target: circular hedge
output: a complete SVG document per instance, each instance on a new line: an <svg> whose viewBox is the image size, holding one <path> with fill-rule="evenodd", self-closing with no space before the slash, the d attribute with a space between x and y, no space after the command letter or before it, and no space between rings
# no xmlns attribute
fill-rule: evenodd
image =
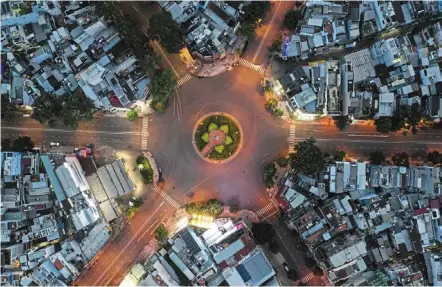
<svg viewBox="0 0 442 287"><path fill-rule="evenodd" d="M235 154L241 142L241 131L239 126L234 122L237 122L228 116L219 114L216 114L208 116L198 123L195 131L194 138L195 145L200 152L203 151L204 147L210 142L210 133L219 130L223 132L225 136L223 143L218 145L215 145L206 157L213 160L224 160Z"/></svg>

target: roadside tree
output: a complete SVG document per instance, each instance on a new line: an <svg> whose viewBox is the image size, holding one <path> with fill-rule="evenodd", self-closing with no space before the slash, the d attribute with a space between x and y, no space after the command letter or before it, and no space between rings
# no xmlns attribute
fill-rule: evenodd
<svg viewBox="0 0 442 287"><path fill-rule="evenodd" d="M291 10L287 12L284 17L283 24L284 28L294 31L296 29L298 21L300 20L302 15L301 14L298 10Z"/></svg>
<svg viewBox="0 0 442 287"><path fill-rule="evenodd" d="M169 233L164 224L160 224L155 230L154 232L156 240L160 242L162 242L166 241L169 235Z"/></svg>
<svg viewBox="0 0 442 287"><path fill-rule="evenodd" d="M346 154L346 152L342 150L336 150L334 154L334 160L337 161L341 161L345 158Z"/></svg>
<svg viewBox="0 0 442 287"><path fill-rule="evenodd" d="M43 92L39 97L37 97L33 104L33 109L32 118L33 118L42 124L48 123L52 126L58 120L61 114L62 106L62 100L58 97L52 94L47 93Z"/></svg>
<svg viewBox="0 0 442 287"><path fill-rule="evenodd" d="M159 40L161 44L166 50L168 53L175 54L179 53L181 49L185 46L185 33L172 18L169 12L164 12L162 13L157 13L152 16L149 22L149 26L148 33L149 37L153 40Z"/></svg>
<svg viewBox="0 0 442 287"><path fill-rule="evenodd" d="M9 96L6 94L2 94L1 97L1 119L9 119L11 116L14 106L10 101Z"/></svg>
<svg viewBox="0 0 442 287"><path fill-rule="evenodd" d="M95 110L94 104L92 100L83 93L81 89L77 88L73 94L64 96L64 101L62 105L61 113L61 117L64 124L74 129L78 128L78 121L87 121L92 120Z"/></svg>
<svg viewBox="0 0 442 287"><path fill-rule="evenodd" d="M343 131L347 129L350 126L351 122L351 121L348 116L335 116L337 117L333 117L333 118L335 125L338 130Z"/></svg>
<svg viewBox="0 0 442 287"><path fill-rule="evenodd" d="M376 131L383 133L387 133L391 131L393 126L392 119L388 117L381 117L376 119L375 119L374 123L376 127Z"/></svg>
<svg viewBox="0 0 442 287"><path fill-rule="evenodd" d="M370 164L375 165L380 165L384 163L386 159L383 153L379 151L373 151L372 153L371 151L369 158Z"/></svg>
<svg viewBox="0 0 442 287"><path fill-rule="evenodd" d="M409 157L407 153L404 152L393 154L392 161L395 165L400 166L408 167L409 165Z"/></svg>
<svg viewBox="0 0 442 287"><path fill-rule="evenodd" d="M252 226L251 230L255 239L256 240L258 244L263 245L268 242L272 240L275 237L276 233L275 229L273 227L270 223L265 222L262 222L258 223L253 223Z"/></svg>
<svg viewBox="0 0 442 287"><path fill-rule="evenodd" d="M437 165L441 163L442 163L442 154L441 154L437 151L433 151L429 153L428 153L427 157L428 161L432 163L433 165Z"/></svg>
<svg viewBox="0 0 442 287"><path fill-rule="evenodd" d="M131 109L131 110L127 112L127 116L128 120L132 121L138 119L138 114L136 110L135 109Z"/></svg>
<svg viewBox="0 0 442 287"><path fill-rule="evenodd" d="M297 172L301 171L309 176L313 176L317 173L324 168L325 164L324 156L320 148L315 145L316 140L312 137L295 144L295 153L291 154L291 167Z"/></svg>
<svg viewBox="0 0 442 287"><path fill-rule="evenodd" d="M160 102L166 104L171 94L174 90L176 88L177 82L170 69L166 69L164 70L160 70L155 73L149 85L149 89L153 99L153 101Z"/></svg>

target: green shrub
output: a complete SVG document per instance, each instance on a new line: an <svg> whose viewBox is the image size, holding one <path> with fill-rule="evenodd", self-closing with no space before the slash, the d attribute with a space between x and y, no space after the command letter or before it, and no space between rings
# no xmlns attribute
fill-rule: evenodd
<svg viewBox="0 0 442 287"><path fill-rule="evenodd" d="M208 127L208 131L210 132L218 129L219 127L216 123L212 122L211 122Z"/></svg>
<svg viewBox="0 0 442 287"><path fill-rule="evenodd" d="M154 232L156 240L161 242L166 240L168 238L169 234L169 233L164 224L160 224L155 230Z"/></svg>
<svg viewBox="0 0 442 287"><path fill-rule="evenodd" d="M209 136L210 135L206 132L202 134L201 139L203 142L208 143L209 143L210 139Z"/></svg>
<svg viewBox="0 0 442 287"><path fill-rule="evenodd" d="M289 163L289 159L286 157L281 157L277 159L276 162L280 167L286 167L288 164Z"/></svg>
<svg viewBox="0 0 442 287"><path fill-rule="evenodd" d="M222 124L220 127L220 128L226 135L229 134L229 125L226 124Z"/></svg>
<svg viewBox="0 0 442 287"><path fill-rule="evenodd" d="M127 112L127 118L131 121L138 119L138 114L136 110L133 109Z"/></svg>
<svg viewBox="0 0 442 287"><path fill-rule="evenodd" d="M233 140L231 136L227 135L225 139L225 145L229 145L233 143Z"/></svg>
<svg viewBox="0 0 442 287"><path fill-rule="evenodd" d="M214 150L220 154L222 154L224 152L225 146L223 145L218 145L214 147Z"/></svg>

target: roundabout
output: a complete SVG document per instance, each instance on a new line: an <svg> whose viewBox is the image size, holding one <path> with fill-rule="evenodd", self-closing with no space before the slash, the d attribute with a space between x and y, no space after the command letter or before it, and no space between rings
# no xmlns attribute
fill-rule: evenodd
<svg viewBox="0 0 442 287"><path fill-rule="evenodd" d="M181 107L176 106L172 97L169 109L163 114L155 114L149 117L149 136L147 149L151 151L162 170L163 183L160 188L181 205L196 201L205 201L215 197L228 205L234 204L249 210L259 210L269 203L262 177L262 168L264 164L288 152L288 142L289 126L285 122L270 115L265 109L265 99L262 95L259 75L241 66L231 72L220 75L214 78L192 79L178 89L178 94L173 96L180 99ZM229 118L237 127L229 127L228 132L221 131L225 122L217 122L216 115ZM210 121L217 125L213 125L209 132ZM233 136L238 129L238 139ZM215 146L225 146L216 151ZM228 136L232 138L233 142L229 144ZM203 151L210 141L212 145ZM215 116L214 120L208 120L211 116ZM204 133L204 139L208 142L202 143ZM201 125L206 119L207 123Z"/></svg>
<svg viewBox="0 0 442 287"><path fill-rule="evenodd" d="M223 164L231 161L238 155L242 148L244 135L241 125L233 116L227 113L219 112L212 112L206 114L198 120L194 127L193 134L192 144L196 153L204 160L207 162L215 164Z"/></svg>

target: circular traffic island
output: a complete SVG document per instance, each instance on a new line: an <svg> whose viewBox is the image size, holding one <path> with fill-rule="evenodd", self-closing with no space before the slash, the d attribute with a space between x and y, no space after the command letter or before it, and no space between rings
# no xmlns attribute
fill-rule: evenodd
<svg viewBox="0 0 442 287"><path fill-rule="evenodd" d="M200 157L210 163L222 164L232 160L238 155L242 147L243 135L242 129L240 123L230 114L219 112L215 112L213 113L208 113L198 120L194 128L192 144L195 150Z"/></svg>

